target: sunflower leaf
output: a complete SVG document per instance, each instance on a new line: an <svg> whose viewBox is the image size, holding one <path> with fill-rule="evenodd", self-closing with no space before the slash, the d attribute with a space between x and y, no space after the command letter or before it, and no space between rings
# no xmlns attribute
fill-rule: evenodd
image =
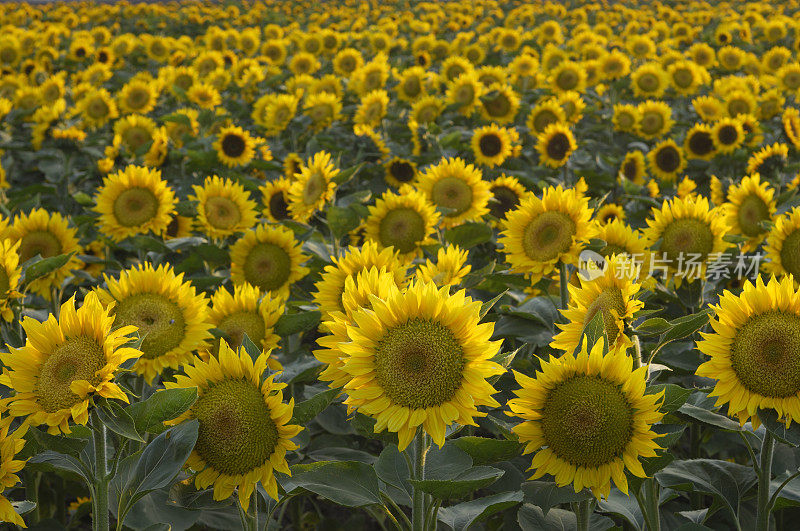
<svg viewBox="0 0 800 531"><path fill-rule="evenodd" d="M133 419L138 433L158 433L164 430L163 423L178 417L191 407L197 399L197 387L186 388L166 389L157 392L144 401L131 404L126 410Z"/></svg>
<svg viewBox="0 0 800 531"><path fill-rule="evenodd" d="M282 315L278 320L275 326L275 332L282 337L286 337L291 335L309 330L315 327L321 320L321 311L309 311L300 313Z"/></svg>
<svg viewBox="0 0 800 531"><path fill-rule="evenodd" d="M473 223L465 223L456 227L449 229L444 232L444 239L454 245L458 245L464 249L468 249L491 240L493 232L490 226L485 223L471 222Z"/></svg>
<svg viewBox="0 0 800 531"><path fill-rule="evenodd" d="M67 264L76 253L77 252L73 252L46 258L39 260L26 267L24 273L24 283L30 283L37 279L41 278L62 267Z"/></svg>
<svg viewBox="0 0 800 531"><path fill-rule="evenodd" d="M535 505L540 508L545 517L551 508L564 503L569 503L583 501L592 498L592 493L587 488L577 493L571 485L561 487L557 486L554 482L541 480L536 480L523 483L521 488L524 494L524 501Z"/></svg>
<svg viewBox="0 0 800 531"><path fill-rule="evenodd" d="M295 405L291 424L304 425L311 421L331 403L340 391L337 389L330 389L314 396L307 400L300 402Z"/></svg>
<svg viewBox="0 0 800 531"><path fill-rule="evenodd" d="M378 477L373 467L364 463L355 461L346 461L338 462L329 461L316 463L312 467L305 467L301 465L295 465L291 467L292 477L281 476L282 485L288 494L299 488L315 493L340 505L351 507L359 507L383 503L380 495Z"/></svg>
<svg viewBox="0 0 800 531"><path fill-rule="evenodd" d="M492 484L504 475L505 471L497 468L486 466L479 466L466 469L454 477L449 479L429 479L418 480L410 479L409 482L417 488L439 499L456 499L464 497L474 491Z"/></svg>
<svg viewBox="0 0 800 531"><path fill-rule="evenodd" d="M758 413L758 417L767 429L775 438L784 443L796 447L800 446L800 425L795 421L787 428L785 422L779 419L775 409L759 409Z"/></svg>

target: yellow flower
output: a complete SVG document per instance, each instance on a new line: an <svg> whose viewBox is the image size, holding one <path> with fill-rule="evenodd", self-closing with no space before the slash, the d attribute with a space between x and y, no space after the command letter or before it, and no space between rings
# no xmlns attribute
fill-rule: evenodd
<svg viewBox="0 0 800 531"><path fill-rule="evenodd" d="M520 102L519 97L509 85L496 85L489 88L486 94L481 98L482 108L481 108L484 118L502 125L513 121L519 108Z"/></svg>
<svg viewBox="0 0 800 531"><path fill-rule="evenodd" d="M156 84L134 79L125 84L122 89L118 92L117 97L119 107L122 112L128 114L135 113L144 115L147 114L155 108L158 92L155 86Z"/></svg>
<svg viewBox="0 0 800 531"><path fill-rule="evenodd" d="M315 212L323 209L326 203L333 198L336 185L333 179L339 174L339 169L332 163L330 154L321 150L300 167L300 173L288 190L288 210L293 220L301 222L307 222Z"/></svg>
<svg viewBox="0 0 800 531"><path fill-rule="evenodd" d="M114 326L135 325L142 340L140 348L142 354L132 369L139 374L149 383L166 368L176 369L190 360L194 352L204 347L207 340L212 337L210 331L212 326L208 320L208 303L204 294L197 294L190 282L184 280L182 273L176 275L172 267L163 264L154 269L151 263L144 263L123 271L117 279L104 275L107 288L96 288L99 297L105 306L113 305Z"/></svg>
<svg viewBox="0 0 800 531"><path fill-rule="evenodd" d="M22 296L18 291L21 276L20 259L18 252L21 241L14 242L8 239L2 239L0 242L0 317L6 321L11 323L14 318L14 314L10 306L13 301Z"/></svg>
<svg viewBox="0 0 800 531"><path fill-rule="evenodd" d="M728 202L724 204L722 212L725 216L725 221L731 232L749 238L742 248L744 252L754 250L763 240L767 232L762 226L763 222L771 221L776 211L776 202L773 198L774 191L767 182L762 182L759 174L743 177L740 182L731 186L728 191Z"/></svg>
<svg viewBox="0 0 800 531"><path fill-rule="evenodd" d="M203 186L193 185L194 195L189 196L190 200L198 201L197 210L197 222L201 231L212 238L223 238L252 228L257 222L256 204L245 190L243 186L228 179L222 179L215 175L206 178Z"/></svg>
<svg viewBox="0 0 800 531"><path fill-rule="evenodd" d="M99 230L116 242L135 235L151 232L159 234L166 230L175 212L176 199L173 191L161 177L161 171L138 166L131 165L113 175L104 178L103 184L95 197L96 205L93 210L100 214L99 223Z"/></svg>
<svg viewBox="0 0 800 531"><path fill-rule="evenodd" d="M775 275L791 275L796 279L800 279L800 208L796 207L783 215L777 218L767 237L765 248L766 260L764 267L765 272Z"/></svg>
<svg viewBox="0 0 800 531"><path fill-rule="evenodd" d="M258 188L262 193L262 202L264 206L262 213L269 221L276 222L289 218L288 203L288 192L291 186L291 181L286 178L280 178L269 182Z"/></svg>
<svg viewBox="0 0 800 531"><path fill-rule="evenodd" d="M560 104L555 99L547 99L536 104L531 111L526 121L526 124L530 131L531 135L537 135L542 133L548 125L555 123L563 123L567 122L566 113Z"/></svg>
<svg viewBox="0 0 800 531"><path fill-rule="evenodd" d="M712 137L713 131L712 127L706 124L698 123L693 126L687 133L684 141L683 148L686 153L687 158L692 159L711 160L716 154L715 144Z"/></svg>
<svg viewBox="0 0 800 531"><path fill-rule="evenodd" d="M20 479L17 474L24 468L25 461L13 458L21 452L26 442L23 437L27 430L26 424L9 433L10 429L6 418L0 424L0 461L0 522L9 522L23 528L27 527L23 519L15 510L12 503L1 493L19 483Z"/></svg>
<svg viewBox="0 0 800 531"><path fill-rule="evenodd" d="M503 174L490 182L490 191L492 195L489 204L489 213L498 221L492 221L493 226L498 226L505 218L507 213L515 209L530 193L516 178Z"/></svg>
<svg viewBox="0 0 800 531"><path fill-rule="evenodd" d="M505 160L513 155L514 148L513 143L516 136L516 130L503 128L493 124L476 129L473 133L471 144L476 163L489 167L502 165Z"/></svg>
<svg viewBox="0 0 800 531"><path fill-rule="evenodd" d="M670 106L664 102L649 100L638 105L639 117L639 121L636 126L639 136L648 139L654 139L665 135L670 131L674 123L672 117L672 110Z"/></svg>
<svg viewBox="0 0 800 531"><path fill-rule="evenodd" d="M214 500L226 500L238 489L238 501L244 509L249 507L249 501L259 481L272 498L279 499L274 470L291 476L285 453L298 447L291 441L303 428L289 423L294 409L294 398L284 404L282 390L286 385L273 382L274 375L265 376L268 355L263 354L254 361L242 346L234 352L225 342L221 342L219 356L205 361L195 358L194 363L183 368L185 375L178 375L175 382L165 382L166 389L185 388L197 388L199 398L188 411L169 423L177 424L186 420L196 419L199 423L199 434L193 450L187 461L187 467L197 472L194 483L199 490L213 487Z"/></svg>
<svg viewBox="0 0 800 531"><path fill-rule="evenodd" d="M724 154L730 153L734 151L743 143L745 135L741 121L736 118L722 118L713 126L712 133L712 139L717 152Z"/></svg>
<svg viewBox="0 0 800 531"><path fill-rule="evenodd" d="M309 270L301 265L308 259L301 251L301 245L296 240L292 231L284 227L261 224L247 231L238 241L231 246L231 279L234 285L250 284L273 297L288 298L290 287L293 283L305 277Z"/></svg>
<svg viewBox="0 0 800 531"><path fill-rule="evenodd" d="M491 360L500 347L500 342L491 341L493 323L479 323L481 303L466 296L463 290L449 296L447 286L438 290L434 284L414 283L407 290L390 293L385 300L372 298L372 309L360 309L353 314L353 323L347 325L348 340L337 345L343 359L343 370L353 378L345 384L347 406L376 418L375 432L387 430L398 433L400 449L404 449L413 438L419 427L432 436L436 445L443 446L447 426L454 422L464 425L475 425L474 417L486 415L476 409L478 405L499 406L491 397L496 391L485 379L503 373L504 368Z"/></svg>
<svg viewBox="0 0 800 531"><path fill-rule="evenodd" d="M440 223L444 227L452 227L467 221L477 219L488 213L488 202L490 197L489 186L487 182L483 180L481 171L472 165L468 165L460 158L443 159L438 163L429 167L418 179L417 186L437 208L446 209Z"/></svg>
<svg viewBox="0 0 800 531"><path fill-rule="evenodd" d="M416 165L410 160L394 157L385 164L385 181L391 186L398 188L405 184L412 184L417 176L417 170Z"/></svg>
<svg viewBox="0 0 800 531"><path fill-rule="evenodd" d="M625 157L621 165L619 172L619 178L625 177L624 178L640 186L644 184L645 170L645 159L644 154L640 151L637 150L626 153Z"/></svg>
<svg viewBox="0 0 800 531"><path fill-rule="evenodd" d="M747 280L739 296L727 291L720 297L719 305L713 306L716 316L711 321L713 332L701 334L703 338L696 347L710 358L698 367L696 375L717 380L710 396L717 396L717 406L727 404L729 415L738 417L741 425L750 419L755 427L759 426L758 409L773 409L786 424L800 419L800 401L796 376L797 353L800 323L800 298L791 274L778 281L773 275L766 285L760 276L755 285Z"/></svg>
<svg viewBox="0 0 800 531"><path fill-rule="evenodd" d="M438 287L449 286L457 286L471 270L471 265L467 264L468 254L468 250L463 250L456 246L441 247L437 253L437 258L435 263L427 259L425 264L420 264L415 275L416 279L422 282L434 282Z"/></svg>
<svg viewBox="0 0 800 531"><path fill-rule="evenodd" d="M597 210L595 214L595 220L601 225L605 225L613 221L625 219L625 213L624 208L620 205L610 203L606 203Z"/></svg>
<svg viewBox="0 0 800 531"><path fill-rule="evenodd" d="M389 103L389 97L384 89L373 91L363 96L353 119L354 124L374 126L378 126L386 114Z"/></svg>
<svg viewBox="0 0 800 531"><path fill-rule="evenodd" d="M365 236L368 240L376 242L380 248L393 247L406 258L414 258L419 252L420 246L435 243L431 237L440 218L435 206L429 200L426 194L405 184L397 193L388 191L375 201L375 205L368 206L369 214L366 221Z"/></svg>
<svg viewBox="0 0 800 531"><path fill-rule="evenodd" d="M315 130L319 131L329 127L334 121L341 119L341 113L342 105L341 101L336 95L325 92L308 96L305 101L304 113L311 118Z"/></svg>
<svg viewBox="0 0 800 531"><path fill-rule="evenodd" d="M213 146L216 151L220 162L231 168L248 164L254 158L254 146L255 142L251 135L240 127L234 126L228 126L221 129Z"/></svg>
<svg viewBox="0 0 800 531"><path fill-rule="evenodd" d="M118 117L118 110L116 104L108 92L104 89L93 89L76 102L76 110L81 116L84 123L91 128L98 128L103 126L109 121Z"/></svg>
<svg viewBox="0 0 800 531"><path fill-rule="evenodd" d="M788 145L780 143L774 143L773 145L767 146L750 156L747 162L746 173L751 174L771 175L777 170L782 169L788 156Z"/></svg>
<svg viewBox="0 0 800 531"><path fill-rule="evenodd" d="M537 142L536 149L540 156L540 161L551 168L558 168L564 165L573 151L578 148L573 133L566 125L558 123L554 123L547 126L543 132L537 136Z"/></svg>
<svg viewBox="0 0 800 531"><path fill-rule="evenodd" d="M672 139L662 141L655 145L647 155L647 159L651 173L663 181L668 182L675 182L677 175L686 167L686 160L681 149Z"/></svg>
<svg viewBox="0 0 800 531"><path fill-rule="evenodd" d="M604 344L602 338L593 345L584 340L578 353L567 352L559 357L543 361L534 379L515 371L517 382L521 387L508 403L510 414L524 421L512 429L526 445L524 454L535 452L530 469L535 471L531 479L537 479L547 474L554 476L557 486L572 484L576 493L589 487L597 498L609 496L611 481L624 493L629 492L625 469L636 477L646 477L639 457L654 457L659 446L655 440L660 436L651 429L664 415L658 411L664 393L646 395L647 366L633 370L633 360L623 351L611 351L604 354Z"/></svg>
<svg viewBox="0 0 800 531"><path fill-rule="evenodd" d="M139 350L122 346L134 339L129 335L136 331L136 326L116 326L110 308L104 309L95 292L89 292L80 308L76 310L74 296L61 306L59 319L52 315L43 323L27 316L21 323L27 335L26 344L20 348L10 347L10 352L0 355L0 359L8 369L0 379L3 384L16 390L8 406L10 415L17 417L27 417L26 422L32 425L47 425L50 433L70 433L69 421L83 425L87 423L93 396L117 399L129 402L126 394L112 381L115 373L123 363L143 355Z"/></svg>
<svg viewBox="0 0 800 531"><path fill-rule="evenodd" d="M648 97L653 98L659 98L662 96L669 84L669 80L667 74L659 64L655 63L645 63L636 69L631 75L631 84L635 97L642 98Z"/></svg>

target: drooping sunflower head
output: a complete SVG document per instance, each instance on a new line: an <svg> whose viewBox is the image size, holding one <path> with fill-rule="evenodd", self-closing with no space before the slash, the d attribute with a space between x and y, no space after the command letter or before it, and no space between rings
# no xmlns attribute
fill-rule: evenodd
<svg viewBox="0 0 800 531"><path fill-rule="evenodd" d="M107 306L113 303L114 326L136 326L142 341L140 348L142 355L132 369L150 382L166 368L176 369L191 359L193 352L204 347L206 341L212 337L210 331L212 326L208 319L208 304L205 295L196 293L195 288L183 279L183 273L176 275L172 267L162 265L155 269L149 262L121 272L119 279L104 275L107 287L97 289L100 300Z"/></svg>
<svg viewBox="0 0 800 531"><path fill-rule="evenodd" d="M764 238L767 232L762 223L770 221L776 210L776 203L773 197L774 191L767 182L762 182L759 175L755 174L744 178L738 183L731 186L728 191L728 201L724 206L726 223L733 234L737 234L750 238L743 250L747 251L755 248Z"/></svg>
<svg viewBox="0 0 800 531"><path fill-rule="evenodd" d="M450 227L457 225L465 221L479 218L489 212L487 207L490 196L489 185L483 178L481 170L465 162L459 158L443 159L438 163L427 168L425 172L419 177L418 187L436 207L444 210L441 221L443 226Z"/></svg>
<svg viewBox="0 0 800 531"><path fill-rule="evenodd" d="M575 263L584 242L593 237L596 229L590 220L592 213L587 200L580 191L574 188L566 190L560 186L546 188L541 199L532 195L521 203L519 207L506 215L505 227L500 236L506 258L514 270L531 276L533 282L536 282L543 276L552 272L558 262Z"/></svg>
<svg viewBox="0 0 800 531"><path fill-rule="evenodd" d="M686 154L687 158L694 159L709 160L716 155L716 150L713 138L713 130L711 125L699 123L693 126L687 133L684 141L683 148Z"/></svg>
<svg viewBox="0 0 800 531"><path fill-rule="evenodd" d="M449 287L438 289L431 283L415 283L405 290L389 294L385 300L372 298L373 308L358 310L353 317L353 323L347 325L348 340L337 345L343 359L343 370L353 377L345 386L347 405L377 419L375 430L398 432L400 449L407 447L420 425L438 445L443 445L446 427L454 422L464 425L474 425L474 417L486 415L476 410L479 405L498 406L491 396L495 391L485 378L504 372L504 368L490 360L499 350L499 342L489 341L493 331L493 323L480 323L480 302L469 299L463 290L453 295L448 295Z"/></svg>
<svg viewBox="0 0 800 531"><path fill-rule="evenodd" d="M172 218L177 200L174 193L165 180L162 179L160 171L140 166L129 165L125 169L104 178L103 184L95 197L96 205L93 210L100 214L99 223L99 230L114 241L120 241L131 236L152 232L158 234L166 230Z"/></svg>
<svg viewBox="0 0 800 531"><path fill-rule="evenodd" d="M300 174L290 187L288 191L288 211L293 219L300 222L307 222L315 212L322 209L326 203L332 199L336 185L333 179L340 173L333 163L330 154L321 150L300 167Z"/></svg>
<svg viewBox="0 0 800 531"><path fill-rule="evenodd" d="M291 474L286 461L286 452L297 448L291 441L303 428L289 423L294 410L294 398L284 404L282 390L285 385L273 382L274 374L264 378L269 358L264 353L254 361L243 347L233 350L223 341L220 345L219 355L205 361L195 358L194 363L183 368L185 375L177 375L175 382L165 382L166 389L183 388L198 388L198 399L187 412L169 423L175 424L194 419L199 422L199 434L193 450L187 462L187 467L197 472L194 483L199 490L213 487L214 500L226 500L238 489L238 499L242 507L246 508L257 483L261 483L271 497L277 500L278 494L274 471Z"/></svg>
<svg viewBox="0 0 800 531"><path fill-rule="evenodd" d="M572 152L577 149L577 144L574 136L571 130L566 125L558 123L554 123L547 126L543 132L537 136L537 143L536 148L539 154L541 162L552 168L558 168L566 164Z"/></svg>
<svg viewBox="0 0 800 531"><path fill-rule="evenodd" d="M194 195L190 195L188 199L198 201L197 210L197 224L202 232L212 238L223 238L250 229L256 224L257 218L256 203L250 197L241 184L214 175L206 178L203 186L193 185Z"/></svg>
<svg viewBox="0 0 800 531"><path fill-rule="evenodd" d="M786 423L800 419L800 368L798 364L800 348L800 300L792 275L788 275L779 280L772 276L766 285L760 276L754 284L747 280L739 296L727 291L720 297L719 304L713 307L716 315L711 321L713 332L701 334L703 338L696 347L710 358L698 367L696 375L717 380L711 395L717 397L717 405L727 404L729 415L737 417L743 425L749 418L757 428L759 422L757 409L774 409Z"/></svg>
<svg viewBox="0 0 800 531"><path fill-rule="evenodd" d="M661 180L667 182L674 182L678 174L685 168L687 163L682 150L672 139L662 141L655 145L647 155L650 171Z"/></svg>
<svg viewBox="0 0 800 531"><path fill-rule="evenodd" d="M533 480L550 473L560 487L573 483L575 493L590 487L596 497L608 497L612 480L622 492L627 493L628 487L624 469L638 477L647 477L638 458L656 456L658 434L651 427L664 416L658 409L664 393L645 394L647 367L633 370L632 358L623 351L613 350L604 354L603 339L591 346L584 338L579 352L569 352L541 363L541 368L533 378L514 372L521 389L515 391L516 397L508 402L510 414L523 420L512 429L526 445L524 453L535 453L532 460Z"/></svg>
<svg viewBox="0 0 800 531"><path fill-rule="evenodd" d="M228 126L220 129L216 140L213 145L219 159L224 164L229 167L243 166L249 163L252 159L254 155L254 140L248 132L237 126Z"/></svg>
<svg viewBox="0 0 800 531"><path fill-rule="evenodd" d="M287 298L291 284L303 278L308 273L308 269L302 266L307 258L301 251L301 245L296 240L292 231L284 227L261 224L249 230L231 247L231 278L234 285L249 284L274 297Z"/></svg>
<svg viewBox="0 0 800 531"><path fill-rule="evenodd" d="M17 391L9 405L9 413L16 417L26 417L31 425L47 425L50 433L70 433L69 422L86 425L93 395L129 401L126 394L112 381L115 373L125 361L138 358L143 352L123 346L131 340L130 334L137 330L134 326L115 327L113 316L108 308L104 308L95 293L89 292L82 306L76 310L74 296L62 305L59 319L52 315L43 323L26 316L22 323L28 337L25 345L18 349L12 347L8 353L0 354L0 358L8 370L2 377L2 383Z"/></svg>
<svg viewBox="0 0 800 531"><path fill-rule="evenodd" d="M508 157L512 155L512 138L509 130L493 125L478 128L474 131L471 144L476 163L489 167L501 165Z"/></svg>
<svg viewBox="0 0 800 531"><path fill-rule="evenodd" d="M263 215L271 222L278 222L289 218L288 203L288 192L292 182L284 177L267 182L258 189L262 192L262 203L264 207L262 211Z"/></svg>
<svg viewBox="0 0 800 531"><path fill-rule="evenodd" d="M649 248L663 259L662 263L668 267L667 276L675 275L676 280L684 278L691 281L704 277L708 263L726 249L730 245L722 239L729 232L723 218L715 208L711 208L706 198L692 195L684 198L675 198L669 201L664 201L661 208L653 208L643 235ZM680 264L691 262L694 267L680 267ZM660 246L655 247L658 241Z"/></svg>

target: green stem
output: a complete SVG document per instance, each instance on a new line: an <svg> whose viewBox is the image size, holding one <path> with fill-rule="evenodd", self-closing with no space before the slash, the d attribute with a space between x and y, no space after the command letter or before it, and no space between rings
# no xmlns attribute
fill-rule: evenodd
<svg viewBox="0 0 800 531"><path fill-rule="evenodd" d="M645 482L646 496L650 523L649 531L660 531L659 497L659 489L656 482L653 478L649 478Z"/></svg>
<svg viewBox="0 0 800 531"><path fill-rule="evenodd" d="M34 524L39 522L40 518L39 490L41 477L41 473L37 472L30 472L26 471L25 483L26 499L34 503L36 507L28 514L28 524Z"/></svg>
<svg viewBox="0 0 800 531"><path fill-rule="evenodd" d="M758 489L757 522L756 531L769 531L769 518L770 514L769 499L769 490L775 441L768 429L765 433L761 451L760 462L760 473L758 479Z"/></svg>
<svg viewBox="0 0 800 531"><path fill-rule="evenodd" d="M579 502L575 511L577 522L577 531L588 531L590 518L592 512L591 507L591 499L587 499Z"/></svg>
<svg viewBox="0 0 800 531"><path fill-rule="evenodd" d="M563 261L559 262L560 282L560 288L561 308L566 311L568 304L569 300L568 283L568 278L566 265Z"/></svg>
<svg viewBox="0 0 800 531"><path fill-rule="evenodd" d="M642 363L642 356L640 340L638 335L633 334L633 342L634 350L633 363L634 369L640 368Z"/></svg>
<svg viewBox="0 0 800 531"><path fill-rule="evenodd" d="M424 480L425 461L428 448L427 435L423 429L419 428L414 441L414 465L413 476L416 481ZM425 507L425 493L414 486L412 501L412 531L424 531L426 514Z"/></svg>
<svg viewBox="0 0 800 531"><path fill-rule="evenodd" d="M250 512L246 512L243 507L244 517L245 531L257 531L258 527L258 497L259 495L257 489L251 494L250 507Z"/></svg>
<svg viewBox="0 0 800 531"><path fill-rule="evenodd" d="M389 503L389 504L398 514L401 518L407 528L410 529L412 526L411 522L408 518L405 513L390 497L382 492L380 494L384 501Z"/></svg>
<svg viewBox="0 0 800 531"><path fill-rule="evenodd" d="M109 531L109 501L107 467L106 444L106 428L95 411L92 411L92 423L94 446L95 468L94 495L93 498L94 503L93 526L93 531Z"/></svg>

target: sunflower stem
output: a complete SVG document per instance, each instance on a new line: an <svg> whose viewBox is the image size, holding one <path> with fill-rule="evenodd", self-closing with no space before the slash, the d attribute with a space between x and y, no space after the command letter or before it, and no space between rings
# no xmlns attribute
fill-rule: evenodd
<svg viewBox="0 0 800 531"><path fill-rule="evenodd" d="M658 486L653 478L649 478L645 480L646 496L650 523L649 528L650 531L660 531L659 499L660 499Z"/></svg>
<svg viewBox="0 0 800 531"><path fill-rule="evenodd" d="M419 481L424 479L425 463L428 447L427 434L419 427L414 440L414 465L413 476L415 480ZM424 531L426 514L425 505L425 493L416 487L413 488L412 509L412 531Z"/></svg>
<svg viewBox="0 0 800 531"><path fill-rule="evenodd" d="M109 504L107 468L106 443L106 427L100 420L96 410L93 410L91 415L94 447L95 469L94 488L94 496L93 531L109 531Z"/></svg>
<svg viewBox="0 0 800 531"><path fill-rule="evenodd" d="M560 288L561 308L566 311L568 304L569 300L568 283L568 278L566 264L562 261L559 262L560 284Z"/></svg>
<svg viewBox="0 0 800 531"><path fill-rule="evenodd" d="M769 531L769 518L770 514L769 499L769 490L775 441L770 432L766 429L762 445L760 460L760 472L758 480L757 531Z"/></svg>
<svg viewBox="0 0 800 531"><path fill-rule="evenodd" d="M590 518L592 512L591 509L591 498L586 500L583 500L578 503L575 511L577 523L577 531L588 531Z"/></svg>
<svg viewBox="0 0 800 531"><path fill-rule="evenodd" d="M250 512L244 512L244 522L246 525L245 531L257 531L258 527L258 497L259 495L257 489L251 495Z"/></svg>

